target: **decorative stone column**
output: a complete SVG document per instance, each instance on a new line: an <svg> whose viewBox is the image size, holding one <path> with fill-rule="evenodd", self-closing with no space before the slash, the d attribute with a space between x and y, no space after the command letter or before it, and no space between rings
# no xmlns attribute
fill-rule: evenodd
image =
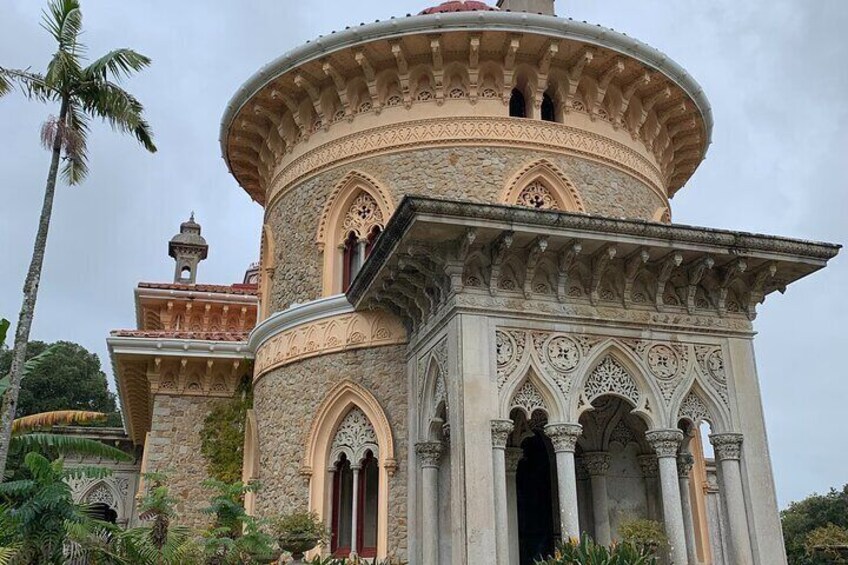
<svg viewBox="0 0 848 565"><path fill-rule="evenodd" d="M545 427L546 434L552 441L556 455L558 486L559 493L560 519L563 541L570 538L579 539L580 533L575 463L574 456L577 440L582 433L582 427L578 424L558 423L560 424L550 424Z"/></svg>
<svg viewBox="0 0 848 565"><path fill-rule="evenodd" d="M517 474L518 466L524 454L523 449L516 447L511 447L505 449L507 493L507 505L509 537L509 565L519 565L520 558L519 547L519 530L517 500Z"/></svg>
<svg viewBox="0 0 848 565"><path fill-rule="evenodd" d="M658 457L664 519L666 531L671 547L672 565L685 565L688 561L685 531L677 466L677 460L678 450L684 438L683 432L676 429L663 429L659 430L651 430L646 433L646 440L656 452Z"/></svg>
<svg viewBox="0 0 848 565"><path fill-rule="evenodd" d="M495 516L497 565L509 565L510 554L509 547L509 524L506 467L506 446L508 439L514 428L512 420L493 420L491 424L492 433Z"/></svg>
<svg viewBox="0 0 848 565"><path fill-rule="evenodd" d="M727 515L730 534L731 556L730 561L736 565L753 565L752 549L750 540L741 471L741 451L744 435L736 433L710 434L710 441L713 446L721 473L721 486L720 495Z"/></svg>
<svg viewBox="0 0 848 565"><path fill-rule="evenodd" d="M689 563L693 564L698 562L694 526L694 521L691 501L689 476L694 465L694 458L692 454L688 453L683 453L678 456L677 464L678 468L679 484L687 548Z"/></svg>
<svg viewBox="0 0 848 565"><path fill-rule="evenodd" d="M584 453L583 462L590 476L592 496L595 533L595 541L607 547L612 543L612 539L609 515L607 480L610 464L610 455L605 452L597 452L593 453Z"/></svg>
<svg viewBox="0 0 848 565"><path fill-rule="evenodd" d="M439 526L438 522L439 508L439 486L438 482L439 462L443 448L441 442L423 442L416 444L416 450L422 469L422 498L423 516L422 535L423 565L438 565L439 545Z"/></svg>
<svg viewBox="0 0 848 565"><path fill-rule="evenodd" d="M647 512L649 520L662 521L662 511L661 502L658 498L659 486L658 482L659 472L658 460L655 454L646 454L638 456L638 461L640 465L645 482L646 492Z"/></svg>
<svg viewBox="0 0 848 565"><path fill-rule="evenodd" d="M359 479L360 465L351 466L353 476L352 493L352 508L351 533L350 556L355 557L358 551L357 544L358 523Z"/></svg>

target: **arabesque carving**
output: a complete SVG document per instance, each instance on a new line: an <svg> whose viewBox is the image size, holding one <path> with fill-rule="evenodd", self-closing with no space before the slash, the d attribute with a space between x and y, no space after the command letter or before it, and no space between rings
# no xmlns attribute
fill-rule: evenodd
<svg viewBox="0 0 848 565"><path fill-rule="evenodd" d="M304 359L342 351L373 347L406 343L407 337L405 327L393 316L383 312L362 312L342 315L324 319L299 326L273 336L257 349L254 373L254 380L258 379L271 370Z"/></svg>
<svg viewBox="0 0 848 565"><path fill-rule="evenodd" d="M625 368L613 357L608 355L598 365L591 374L584 387L584 394L589 403L606 394L614 394L629 400L635 406L639 407L642 396L636 383Z"/></svg>

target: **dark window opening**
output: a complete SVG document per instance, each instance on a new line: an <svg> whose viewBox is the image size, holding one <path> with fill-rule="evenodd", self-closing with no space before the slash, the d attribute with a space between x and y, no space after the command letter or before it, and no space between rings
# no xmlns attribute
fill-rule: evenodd
<svg viewBox="0 0 848 565"><path fill-rule="evenodd" d="M552 122L556 122L556 111L554 103L552 98L545 92L543 99L541 110L542 120Z"/></svg>
<svg viewBox="0 0 848 565"><path fill-rule="evenodd" d="M510 117L525 118L527 117L527 113L526 100L524 94L518 89L513 89L510 100Z"/></svg>

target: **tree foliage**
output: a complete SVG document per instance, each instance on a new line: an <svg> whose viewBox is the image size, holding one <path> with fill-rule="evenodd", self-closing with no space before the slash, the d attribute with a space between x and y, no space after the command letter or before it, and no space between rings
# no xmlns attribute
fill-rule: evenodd
<svg viewBox="0 0 848 565"><path fill-rule="evenodd" d="M223 483L234 484L241 480L243 467L245 432L247 411L252 408L253 402L252 388L249 380L245 379L234 398L217 402L205 419L201 435L201 451L206 460L210 477Z"/></svg>
<svg viewBox="0 0 848 565"><path fill-rule="evenodd" d="M810 554L807 547L810 534L819 529L832 525L841 528L848 528L848 484L840 490L833 489L828 493L824 495L815 494L799 502L792 503L789 507L781 512L781 517L788 558L791 565L823 565L833 562L824 558Z"/></svg>
<svg viewBox="0 0 848 565"><path fill-rule="evenodd" d="M121 426L120 415L117 410L115 395L108 390L107 379L97 355L74 343L62 341L52 344L35 341L29 343L27 350L28 367L22 381L15 418L36 414L67 410L75 410L107 413L109 417L97 425ZM8 373L12 360L12 351L0 351L0 376Z"/></svg>

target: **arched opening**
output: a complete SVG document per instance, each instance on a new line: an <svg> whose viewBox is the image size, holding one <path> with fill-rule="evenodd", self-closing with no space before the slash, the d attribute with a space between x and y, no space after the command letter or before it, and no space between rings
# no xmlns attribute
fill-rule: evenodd
<svg viewBox="0 0 848 565"><path fill-rule="evenodd" d="M191 280L191 274L192 272L190 267L186 266L183 266L180 272L180 276L182 281L186 281Z"/></svg>
<svg viewBox="0 0 848 565"><path fill-rule="evenodd" d="M94 503L89 506L86 513L92 519L113 524L117 524L118 515L117 512L108 505L104 503Z"/></svg>
<svg viewBox="0 0 848 565"><path fill-rule="evenodd" d="M583 413L579 421L583 429L577 453L578 479L578 501L581 512L581 529L598 542L607 545L617 539L621 539L620 532L622 526L634 520L643 519L663 521L657 457L644 438L648 427L641 418L633 414L634 405L620 396L606 394L598 397L591 404L592 410Z"/></svg>
<svg viewBox="0 0 848 565"><path fill-rule="evenodd" d="M553 100L548 93L544 93L542 102L541 111L541 116L543 121L556 122L556 108Z"/></svg>
<svg viewBox="0 0 848 565"><path fill-rule="evenodd" d="M335 470L333 479L331 541L331 551L334 556L343 557L349 555L351 549L352 529L353 475L350 462L345 454L341 454L340 458L335 464Z"/></svg>
<svg viewBox="0 0 848 565"><path fill-rule="evenodd" d="M345 453L341 454L334 466L333 477L331 534L331 553L336 557L344 558L349 556L354 552L361 557L372 558L377 557L379 488L379 470L377 460L369 449L362 460L354 466ZM355 526L356 546L352 544Z"/></svg>
<svg viewBox="0 0 848 565"><path fill-rule="evenodd" d="M532 565L538 560L553 554L557 543L561 538L558 508L557 470L553 446L549 438L545 435L544 428L547 422L547 417L543 411L537 410L529 421L521 410L513 410L514 429L513 438L514 444L522 450L515 477L516 505L518 520L519 561L521 565Z"/></svg>
<svg viewBox="0 0 848 565"><path fill-rule="evenodd" d="M358 521L361 525L358 534L359 544L359 556L371 558L376 557L377 551L377 527L378 505L379 475L377 461L372 452L368 451L362 465L360 476L360 515Z"/></svg>
<svg viewBox="0 0 848 565"><path fill-rule="evenodd" d="M523 93L518 88L512 89L509 106L510 117L523 118L527 118L527 110L526 99Z"/></svg>

